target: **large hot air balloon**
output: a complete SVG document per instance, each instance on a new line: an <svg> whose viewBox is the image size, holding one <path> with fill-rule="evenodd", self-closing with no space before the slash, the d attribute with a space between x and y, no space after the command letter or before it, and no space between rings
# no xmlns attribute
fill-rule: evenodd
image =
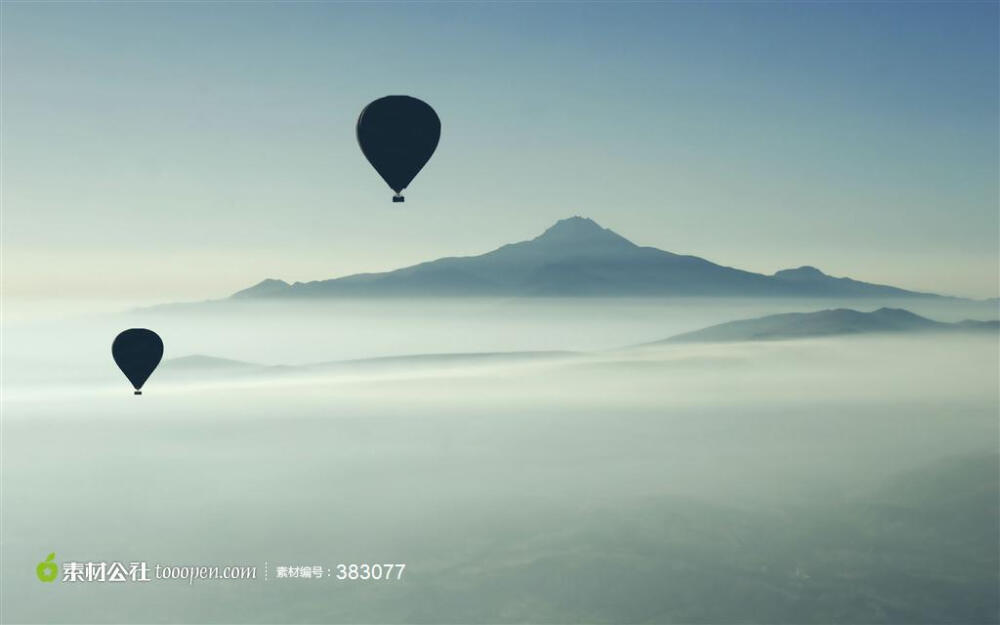
<svg viewBox="0 0 1000 625"><path fill-rule="evenodd" d="M425 102L409 96L393 95L374 100L362 110L357 123L357 138L364 155L380 175L395 192L393 202L405 201L400 192L407 187L435 151L440 137L441 123L435 111Z"/></svg>
<svg viewBox="0 0 1000 625"><path fill-rule="evenodd" d="M131 383L135 389L134 394L141 395L141 388L158 365L163 355L163 344L161 338L151 330L139 328L133 328L121 332L115 339L112 346L112 354L115 362Z"/></svg>

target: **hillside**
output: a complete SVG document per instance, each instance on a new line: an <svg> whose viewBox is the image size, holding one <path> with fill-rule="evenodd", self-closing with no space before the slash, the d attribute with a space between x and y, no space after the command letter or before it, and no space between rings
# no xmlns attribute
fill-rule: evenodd
<svg viewBox="0 0 1000 625"><path fill-rule="evenodd" d="M715 342L786 339L873 333L934 332L996 332L1000 326L999 321L976 321L968 320L956 323L948 323L931 320L902 309L881 308L872 312L864 312L848 309L836 309L805 313L788 313L728 322L671 337L657 343L698 342Z"/></svg>

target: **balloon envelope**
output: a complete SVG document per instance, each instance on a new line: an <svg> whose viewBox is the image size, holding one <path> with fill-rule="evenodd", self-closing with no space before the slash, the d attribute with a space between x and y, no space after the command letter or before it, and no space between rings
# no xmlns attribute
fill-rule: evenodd
<svg viewBox="0 0 1000 625"><path fill-rule="evenodd" d="M112 346L112 355L117 365L129 380L135 389L135 394L140 395L142 387L160 362L163 354L163 343L159 336L151 330L138 328L122 331L115 339Z"/></svg>
<svg viewBox="0 0 1000 625"><path fill-rule="evenodd" d="M435 111L426 103L410 96L394 95L377 99L365 107L359 117L357 125L357 138L363 154L396 194L392 201L403 201L400 192L407 187L435 151L440 137L441 123Z"/></svg>

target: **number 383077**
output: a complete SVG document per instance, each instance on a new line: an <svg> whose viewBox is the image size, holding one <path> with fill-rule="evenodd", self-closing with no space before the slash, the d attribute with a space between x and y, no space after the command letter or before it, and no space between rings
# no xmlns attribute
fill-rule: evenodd
<svg viewBox="0 0 1000 625"><path fill-rule="evenodd" d="M364 580L377 580L394 581L401 580L406 564L394 563L384 564L353 563L349 564L338 564L336 567L336 579L349 581Z"/></svg>

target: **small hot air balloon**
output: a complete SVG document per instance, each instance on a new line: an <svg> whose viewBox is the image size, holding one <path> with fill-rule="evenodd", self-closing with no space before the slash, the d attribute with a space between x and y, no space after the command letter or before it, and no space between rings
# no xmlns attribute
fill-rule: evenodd
<svg viewBox="0 0 1000 625"><path fill-rule="evenodd" d="M425 102L409 96L393 95L374 100L362 110L357 123L357 138L362 151L367 159L395 193L392 202L403 202L402 190L407 187L435 151L440 137L441 123L435 111Z"/></svg>
<svg viewBox="0 0 1000 625"><path fill-rule="evenodd" d="M112 354L115 362L131 383L135 389L134 394L141 395L141 388L158 365L163 355L163 344L161 338L153 331L141 328L132 328L122 332L114 339L112 347Z"/></svg>

